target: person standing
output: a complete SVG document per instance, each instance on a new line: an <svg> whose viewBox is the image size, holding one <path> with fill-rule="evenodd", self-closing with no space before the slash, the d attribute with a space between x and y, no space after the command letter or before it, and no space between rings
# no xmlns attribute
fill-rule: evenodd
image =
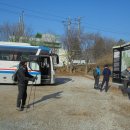
<svg viewBox="0 0 130 130"><path fill-rule="evenodd" d="M94 87L96 89L100 88L99 87L99 83L100 75L100 69L98 65L93 71L93 75L95 80Z"/></svg>
<svg viewBox="0 0 130 130"><path fill-rule="evenodd" d="M107 64L106 66L105 64L104 69L102 73L103 75L103 79L100 90L101 92L104 85L104 83L106 83L105 88L105 92L109 91L108 90L108 88L109 78L111 74L111 70L109 68Z"/></svg>
<svg viewBox="0 0 130 130"><path fill-rule="evenodd" d="M121 75L123 82L124 86L123 91L125 94L127 91L128 86L130 83L130 66L128 67L123 71L122 71Z"/></svg>
<svg viewBox="0 0 130 130"><path fill-rule="evenodd" d="M27 93L27 89L28 81L30 81L34 82L36 78L28 73L27 65L27 61L21 61L19 65L19 68L17 72L18 87L17 105L17 109L18 111L22 111L24 108L26 103Z"/></svg>

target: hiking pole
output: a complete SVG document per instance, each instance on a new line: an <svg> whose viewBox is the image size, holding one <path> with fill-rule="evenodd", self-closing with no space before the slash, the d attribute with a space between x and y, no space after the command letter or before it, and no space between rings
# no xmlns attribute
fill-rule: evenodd
<svg viewBox="0 0 130 130"><path fill-rule="evenodd" d="M33 104L33 110L34 108L35 96L36 86L35 84L34 93Z"/></svg>
<svg viewBox="0 0 130 130"><path fill-rule="evenodd" d="M29 106L29 103L31 95L33 85L33 81L31 87L31 88L29 96L28 103L26 109L26 113Z"/></svg>
<svg viewBox="0 0 130 130"><path fill-rule="evenodd" d="M34 106L35 98L36 86L37 75L36 74L35 85L34 91L33 104L33 109L34 111Z"/></svg>

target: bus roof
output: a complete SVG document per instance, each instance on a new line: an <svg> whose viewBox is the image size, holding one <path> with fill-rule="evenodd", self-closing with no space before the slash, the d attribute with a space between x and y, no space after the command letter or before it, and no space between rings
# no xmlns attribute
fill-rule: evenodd
<svg viewBox="0 0 130 130"><path fill-rule="evenodd" d="M15 49L13 50L18 49L23 49L21 50L26 49L24 50L29 49L35 50L38 49L42 49L40 50L44 51L48 53L51 53L51 49L47 47L43 46L31 46L30 44L26 43L21 43L9 42L5 42L5 45L4 42L0 42L0 49L7 49L11 50Z"/></svg>
<svg viewBox="0 0 130 130"><path fill-rule="evenodd" d="M30 46L30 44L29 43L25 43L15 42L8 42L0 41L0 45L8 45L6 46L10 45L13 46L11 45L16 46Z"/></svg>

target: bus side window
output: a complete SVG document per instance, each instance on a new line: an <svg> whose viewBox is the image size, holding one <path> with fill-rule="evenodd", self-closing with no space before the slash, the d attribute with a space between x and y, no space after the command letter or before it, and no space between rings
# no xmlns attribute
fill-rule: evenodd
<svg viewBox="0 0 130 130"><path fill-rule="evenodd" d="M20 61L21 60L21 56L20 55L16 57L18 58L15 60Z"/></svg>
<svg viewBox="0 0 130 130"><path fill-rule="evenodd" d="M17 59L17 53L14 53L13 56L13 60L16 61Z"/></svg>
<svg viewBox="0 0 130 130"><path fill-rule="evenodd" d="M4 57L3 55L3 60L5 60L9 61L10 59L9 55L5 55Z"/></svg>
<svg viewBox="0 0 130 130"><path fill-rule="evenodd" d="M3 56L3 60L7 60L7 57L5 56Z"/></svg>
<svg viewBox="0 0 130 130"><path fill-rule="evenodd" d="M0 59L3 60L10 60L10 53L6 51L1 51L1 56L0 54L1 58Z"/></svg>
<svg viewBox="0 0 130 130"><path fill-rule="evenodd" d="M2 55L0 51L0 60L2 60Z"/></svg>

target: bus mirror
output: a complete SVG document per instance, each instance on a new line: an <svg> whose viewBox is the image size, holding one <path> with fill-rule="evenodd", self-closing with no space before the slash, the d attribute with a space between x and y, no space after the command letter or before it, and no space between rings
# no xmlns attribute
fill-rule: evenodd
<svg viewBox="0 0 130 130"><path fill-rule="evenodd" d="M57 54L53 54L52 56L53 60L54 65L55 64L59 64L59 56Z"/></svg>

